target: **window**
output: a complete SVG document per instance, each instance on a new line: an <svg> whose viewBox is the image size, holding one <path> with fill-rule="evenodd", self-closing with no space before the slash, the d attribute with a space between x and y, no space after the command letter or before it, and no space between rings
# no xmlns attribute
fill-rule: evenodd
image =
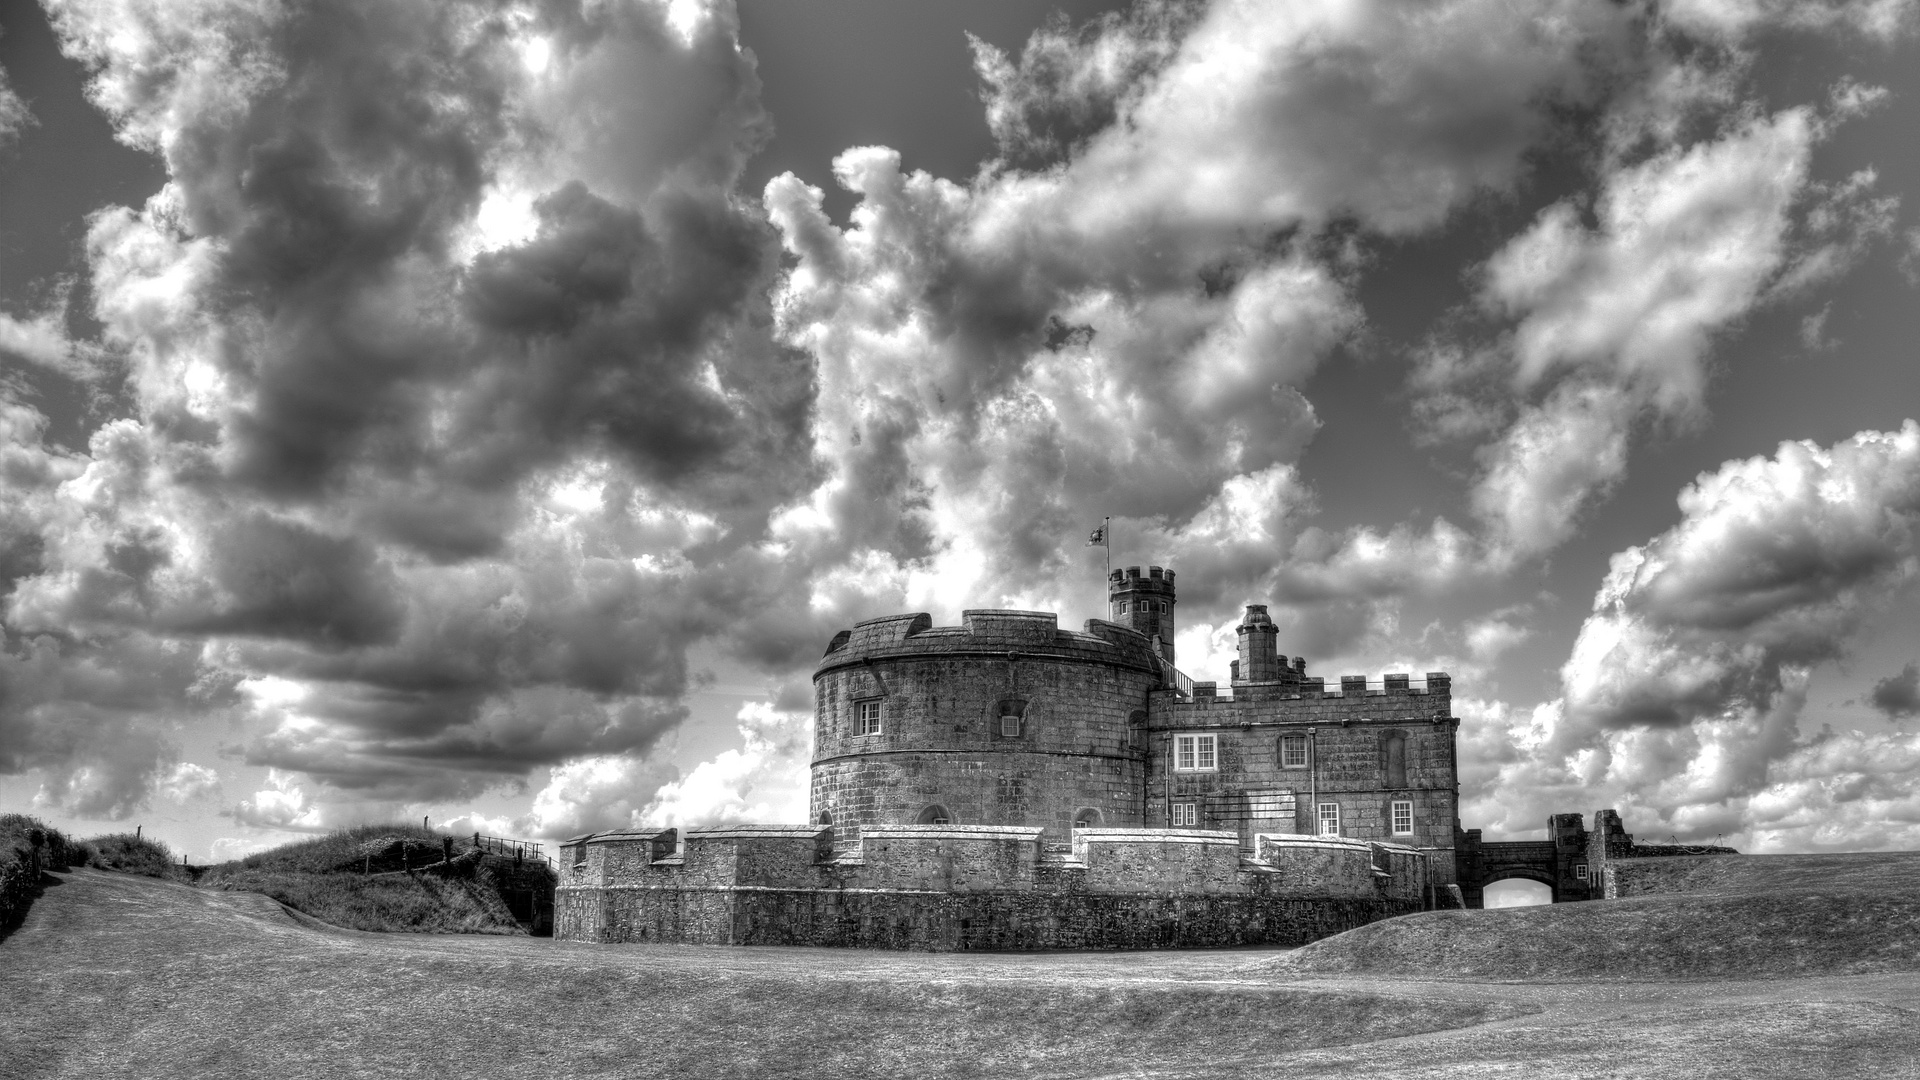
<svg viewBox="0 0 1920 1080"><path fill-rule="evenodd" d="M1385 734L1383 745L1384 754L1385 786L1389 788L1401 788L1406 786L1405 737L1397 732L1390 732Z"/></svg>
<svg viewBox="0 0 1920 1080"><path fill-rule="evenodd" d="M818 824L822 826L831 826L833 822L831 813L828 811L824 811L819 815Z"/></svg>
<svg viewBox="0 0 1920 1080"><path fill-rule="evenodd" d="M1173 803L1170 808L1171 820L1171 826L1175 828L1197 826L1198 822L1197 811L1197 804L1189 802Z"/></svg>
<svg viewBox="0 0 1920 1080"><path fill-rule="evenodd" d="M1326 836L1340 836L1340 809L1338 803L1319 803L1318 810L1319 835Z"/></svg>
<svg viewBox="0 0 1920 1080"><path fill-rule="evenodd" d="M1576 877L1580 880L1585 881L1589 879L1588 864L1581 863L1575 865L1574 869Z"/></svg>
<svg viewBox="0 0 1920 1080"><path fill-rule="evenodd" d="M1283 768L1306 768L1308 760L1307 738L1303 735L1292 735L1281 738L1281 764Z"/></svg>
<svg viewBox="0 0 1920 1080"><path fill-rule="evenodd" d="M1023 716L1027 702L1022 699L1004 699L998 703L998 732L1001 737L1018 738L1023 734Z"/></svg>
<svg viewBox="0 0 1920 1080"><path fill-rule="evenodd" d="M1116 603L1116 614L1123 615L1128 614L1129 610L1129 603L1123 600Z"/></svg>
<svg viewBox="0 0 1920 1080"><path fill-rule="evenodd" d="M584 866L587 861L587 848L584 843L575 847L572 864L574 867ZM1582 867L1582 875L1584 878L1584 867Z"/></svg>
<svg viewBox="0 0 1920 1080"><path fill-rule="evenodd" d="M927 807L922 810L916 819L916 823L942 826L952 824L952 814L943 806L936 804Z"/></svg>
<svg viewBox="0 0 1920 1080"><path fill-rule="evenodd" d="M1175 771L1202 771L1217 769L1217 735L1204 735L1179 735L1175 737Z"/></svg>
<svg viewBox="0 0 1920 1080"><path fill-rule="evenodd" d="M1099 810L1092 808L1083 808L1077 812L1073 821L1074 830L1099 827L1101 823L1101 815Z"/></svg>
<svg viewBox="0 0 1920 1080"><path fill-rule="evenodd" d="M1413 805L1411 801L1392 801L1390 810L1392 833L1397 836L1413 834Z"/></svg>
<svg viewBox="0 0 1920 1080"><path fill-rule="evenodd" d="M855 736L877 735L881 733L881 701L877 699L869 699L856 702L856 719Z"/></svg>

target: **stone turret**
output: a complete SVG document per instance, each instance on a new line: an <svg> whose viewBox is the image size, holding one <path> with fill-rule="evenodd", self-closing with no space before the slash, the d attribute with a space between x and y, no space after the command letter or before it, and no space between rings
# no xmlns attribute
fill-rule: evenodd
<svg viewBox="0 0 1920 1080"><path fill-rule="evenodd" d="M1134 630L1150 639L1159 638L1159 656L1170 665L1174 663L1175 605L1174 571L1151 565L1144 577L1139 566L1111 571L1109 579L1110 620Z"/></svg>
<svg viewBox="0 0 1920 1080"><path fill-rule="evenodd" d="M1277 629L1264 604L1248 604L1242 624L1238 628L1238 658L1233 669L1234 685L1279 681L1293 673L1287 662L1277 651Z"/></svg>

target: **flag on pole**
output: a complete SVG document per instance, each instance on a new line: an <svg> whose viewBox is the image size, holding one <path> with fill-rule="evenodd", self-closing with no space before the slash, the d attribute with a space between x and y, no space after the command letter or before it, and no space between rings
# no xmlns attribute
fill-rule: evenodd
<svg viewBox="0 0 1920 1080"><path fill-rule="evenodd" d="M1094 529L1090 535L1087 546L1103 546L1106 542L1107 527L1103 522L1103 525Z"/></svg>

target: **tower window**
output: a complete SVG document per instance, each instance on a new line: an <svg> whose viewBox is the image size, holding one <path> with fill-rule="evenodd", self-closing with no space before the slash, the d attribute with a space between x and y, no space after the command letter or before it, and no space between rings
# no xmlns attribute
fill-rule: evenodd
<svg viewBox="0 0 1920 1080"><path fill-rule="evenodd" d="M1129 613L1129 601L1122 600L1116 603L1116 613L1120 615L1124 615Z"/></svg>
<svg viewBox="0 0 1920 1080"><path fill-rule="evenodd" d="M1399 836L1413 834L1413 805L1411 801L1393 801L1390 808L1391 826L1393 835Z"/></svg>
<svg viewBox="0 0 1920 1080"><path fill-rule="evenodd" d="M1338 803L1318 803L1318 834L1324 836L1340 836L1340 809Z"/></svg>
<svg viewBox="0 0 1920 1080"><path fill-rule="evenodd" d="M880 699L869 699L856 702L856 711L855 736L877 735L881 733L882 705Z"/></svg>
<svg viewBox="0 0 1920 1080"><path fill-rule="evenodd" d="M1020 738L1024 733L1024 713L1027 703L1024 699L1010 699L1002 699L997 706L998 715L997 730L1000 736L1006 738Z"/></svg>
<svg viewBox="0 0 1920 1080"><path fill-rule="evenodd" d="M952 824L952 814L943 806L936 804L924 808L916 818L916 823L940 826Z"/></svg>
<svg viewBox="0 0 1920 1080"><path fill-rule="evenodd" d="M1174 766L1176 771L1207 771L1217 769L1217 735L1179 735L1175 737L1175 759Z"/></svg>
<svg viewBox="0 0 1920 1080"><path fill-rule="evenodd" d="M1170 826L1176 828L1197 826L1198 822L1197 811L1197 804L1191 802L1171 803L1170 810Z"/></svg>
<svg viewBox="0 0 1920 1080"><path fill-rule="evenodd" d="M1094 808L1083 808L1076 813L1073 822L1073 828L1076 830L1099 827L1101 823L1101 816L1100 811Z"/></svg>
<svg viewBox="0 0 1920 1080"><path fill-rule="evenodd" d="M1303 735L1289 735L1281 738L1281 764L1283 768L1305 768L1308 764L1307 738Z"/></svg>

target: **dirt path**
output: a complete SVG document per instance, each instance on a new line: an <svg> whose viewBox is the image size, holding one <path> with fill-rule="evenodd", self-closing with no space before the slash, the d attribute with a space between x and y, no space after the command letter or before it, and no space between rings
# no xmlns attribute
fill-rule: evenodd
<svg viewBox="0 0 1920 1080"><path fill-rule="evenodd" d="M1243 969L1263 954L1252 950L1079 954L912 954L843 950L580 945L539 939L364 934L312 923L255 894L209 892L145 879L80 870L48 889L21 928L0 944L0 1078L316 1077L1151 1076L1181 1077L1378 1076L1920 1077L1920 975L1766 981L1518 984L1346 978L1277 983Z"/></svg>

